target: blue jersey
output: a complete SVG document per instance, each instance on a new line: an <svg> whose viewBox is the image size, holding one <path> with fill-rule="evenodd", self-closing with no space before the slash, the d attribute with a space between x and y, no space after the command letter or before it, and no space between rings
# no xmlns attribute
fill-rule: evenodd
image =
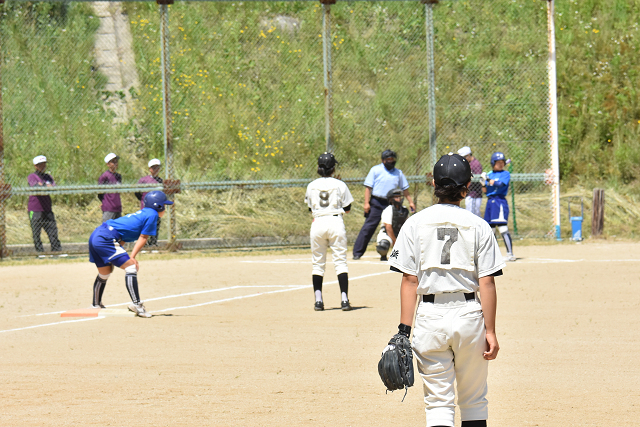
<svg viewBox="0 0 640 427"><path fill-rule="evenodd" d="M405 190L409 188L408 182L401 170L395 168L390 171L386 169L383 163L381 163L371 168L365 180L364 185L368 187L372 188L372 195L378 197L386 199L389 191L399 188Z"/></svg>
<svg viewBox="0 0 640 427"><path fill-rule="evenodd" d="M486 193L487 197L506 197L508 193L508 189L510 180L510 172L502 170L504 171L493 171L487 174L487 180ZM493 186L488 185L489 180L493 180L495 181Z"/></svg>
<svg viewBox="0 0 640 427"><path fill-rule="evenodd" d="M136 212L114 220L109 220L105 222L106 225L116 230L120 235L121 240L128 242L132 242L137 240L141 234L152 236L157 235L157 230L158 212L150 208L145 208Z"/></svg>

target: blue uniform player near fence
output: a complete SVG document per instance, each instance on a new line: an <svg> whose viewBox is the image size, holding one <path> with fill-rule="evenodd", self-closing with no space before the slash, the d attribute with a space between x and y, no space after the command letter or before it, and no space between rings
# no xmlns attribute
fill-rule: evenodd
<svg viewBox="0 0 640 427"><path fill-rule="evenodd" d="M128 309L140 317L151 317L140 300L137 277L139 264L135 257L145 245L149 237L157 235L157 224L158 218L163 216L165 211L165 205L173 204L162 191L152 191L145 196L145 207L135 213L116 219L107 221L95 229L89 240L90 261L94 263L98 269L98 275L95 280L93 288L93 298L92 307L97 308L104 308L102 297L107 281L115 266L123 269L126 273L125 283L132 302ZM124 242L136 242L130 256L123 247Z"/></svg>
<svg viewBox="0 0 640 427"><path fill-rule="evenodd" d="M511 177L509 172L504 169L506 162L505 155L501 152L495 152L491 157L491 162L493 170L485 176L482 182L488 199L485 211L484 219L490 224L492 228L497 228L503 238L507 251L506 261L515 261L516 259L513 253L513 243L507 225L509 214L509 206L506 198L508 191Z"/></svg>
<svg viewBox="0 0 640 427"><path fill-rule="evenodd" d="M353 248L353 260L359 260L365 252L368 244L371 238L375 232L381 219L382 212L390 204L387 195L389 191L399 188L403 191L404 197L408 200L411 211L415 213L415 205L408 191L409 187L408 181L400 169L395 168L397 156L394 151L387 149L381 155L382 163L371 168L364 182L365 188L365 195L364 210L366 219L360 231Z"/></svg>

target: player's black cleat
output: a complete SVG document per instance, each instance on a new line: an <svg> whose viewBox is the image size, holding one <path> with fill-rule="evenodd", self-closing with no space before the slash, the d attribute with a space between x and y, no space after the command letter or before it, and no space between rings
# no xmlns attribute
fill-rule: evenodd
<svg viewBox="0 0 640 427"><path fill-rule="evenodd" d="M351 305L350 305L349 301L342 301L341 303L341 307L342 311L351 311L352 309Z"/></svg>
<svg viewBox="0 0 640 427"><path fill-rule="evenodd" d="M314 310L317 311L323 311L324 309L324 305L322 301L316 301L314 306Z"/></svg>
<svg viewBox="0 0 640 427"><path fill-rule="evenodd" d="M388 261L388 258L385 256L381 256L380 259L380 261Z"/></svg>
<svg viewBox="0 0 640 427"><path fill-rule="evenodd" d="M353 260L359 260L361 257L362 256L354 255L353 258Z"/></svg>

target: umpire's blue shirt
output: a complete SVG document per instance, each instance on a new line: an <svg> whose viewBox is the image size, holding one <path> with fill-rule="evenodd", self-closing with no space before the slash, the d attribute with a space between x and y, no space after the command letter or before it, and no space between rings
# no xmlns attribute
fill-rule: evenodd
<svg viewBox="0 0 640 427"><path fill-rule="evenodd" d="M372 195L378 197L386 199L388 192L398 188L405 190L409 188L408 182L402 171L396 168L389 170L386 169L383 163L381 163L371 168L365 180L364 185L368 187L372 188Z"/></svg>
<svg viewBox="0 0 640 427"><path fill-rule="evenodd" d="M152 236L157 235L157 222L159 215L154 209L149 208L145 208L136 212L114 220L109 220L105 222L106 225L111 227L117 231L120 235L122 240L126 242L132 242L137 240L141 234Z"/></svg>

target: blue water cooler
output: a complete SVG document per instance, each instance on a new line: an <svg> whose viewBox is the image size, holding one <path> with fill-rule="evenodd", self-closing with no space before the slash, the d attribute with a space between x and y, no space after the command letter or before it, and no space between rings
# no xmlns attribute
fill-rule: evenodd
<svg viewBox="0 0 640 427"><path fill-rule="evenodd" d="M579 242L583 240L582 230L582 226L584 215L583 203L583 199L579 196L580 202L580 207L581 209L580 216L571 216L571 199L579 197L570 197L568 203L569 218L570 218L572 234L571 240Z"/></svg>

